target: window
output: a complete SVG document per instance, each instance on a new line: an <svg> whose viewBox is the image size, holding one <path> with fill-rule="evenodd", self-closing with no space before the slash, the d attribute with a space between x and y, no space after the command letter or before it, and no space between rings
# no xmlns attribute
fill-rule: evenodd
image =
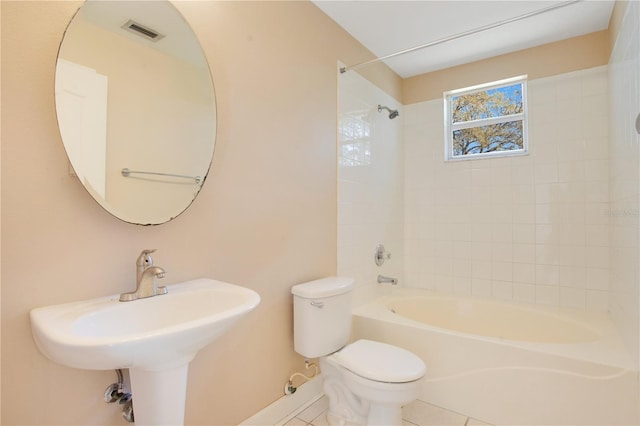
<svg viewBox="0 0 640 426"><path fill-rule="evenodd" d="M445 115L445 160L457 160L512 155L522 155L527 153L526 75L509 79L451 91L444 93Z"/></svg>

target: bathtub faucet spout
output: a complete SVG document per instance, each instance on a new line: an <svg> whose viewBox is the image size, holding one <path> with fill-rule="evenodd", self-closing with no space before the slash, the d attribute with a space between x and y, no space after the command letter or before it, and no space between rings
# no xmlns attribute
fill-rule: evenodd
<svg viewBox="0 0 640 426"><path fill-rule="evenodd" d="M392 285L396 285L399 283L398 282L397 278L386 277L382 275L378 275L377 280L378 283L391 283Z"/></svg>

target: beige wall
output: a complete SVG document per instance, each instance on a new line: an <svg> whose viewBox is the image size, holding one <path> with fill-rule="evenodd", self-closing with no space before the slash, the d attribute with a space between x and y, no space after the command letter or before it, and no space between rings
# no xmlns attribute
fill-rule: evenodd
<svg viewBox="0 0 640 426"><path fill-rule="evenodd" d="M230 333L202 351L190 366L186 422L195 425L234 425L280 397L284 383L292 372L303 369L302 359L293 352L290 285L336 273L336 62L356 63L371 55L309 2L176 2L198 36L213 70L218 106L219 127L213 170L199 197L188 211L170 223L155 227L138 227L121 222L102 210L68 172L66 157L57 131L53 92L53 77L57 50L66 25L81 2L76 1L2 2L2 253L2 425L123 425L118 407L101 402L105 387L116 379L112 371L84 371L59 366L40 355L31 339L28 312L34 307L129 291L134 287L134 261L143 248L156 248L155 262L168 270L167 284L205 275L252 288L262 295L262 305ZM400 79L382 66L366 71L376 82L399 97Z"/></svg>
<svg viewBox="0 0 640 426"><path fill-rule="evenodd" d="M609 56L609 35L608 30L601 31L503 55L409 78L403 81L403 93L402 102L406 105L443 97L443 91L455 89L526 74L531 80L594 67L607 64Z"/></svg>

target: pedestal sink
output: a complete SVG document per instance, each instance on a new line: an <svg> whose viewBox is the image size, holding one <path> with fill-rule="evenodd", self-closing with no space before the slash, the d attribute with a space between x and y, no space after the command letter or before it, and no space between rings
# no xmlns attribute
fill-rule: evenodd
<svg viewBox="0 0 640 426"><path fill-rule="evenodd" d="M30 313L33 336L40 351L50 359L58 363L75 368L100 370L129 368L130 373L136 425L183 425L188 365L198 351L229 329L236 321L256 307L260 301L259 295L250 289L210 279L198 279L168 286L168 294L129 302L120 302L118 295L34 309Z"/></svg>

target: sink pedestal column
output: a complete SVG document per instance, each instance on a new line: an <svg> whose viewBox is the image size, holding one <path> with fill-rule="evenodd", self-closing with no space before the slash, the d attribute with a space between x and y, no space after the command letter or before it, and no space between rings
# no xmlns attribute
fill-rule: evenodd
<svg viewBox="0 0 640 426"><path fill-rule="evenodd" d="M139 426L152 426L167 425L176 426L183 425L184 421L188 367L188 363L178 367L156 371L145 370L136 368L130 369L130 374L135 424Z"/></svg>

